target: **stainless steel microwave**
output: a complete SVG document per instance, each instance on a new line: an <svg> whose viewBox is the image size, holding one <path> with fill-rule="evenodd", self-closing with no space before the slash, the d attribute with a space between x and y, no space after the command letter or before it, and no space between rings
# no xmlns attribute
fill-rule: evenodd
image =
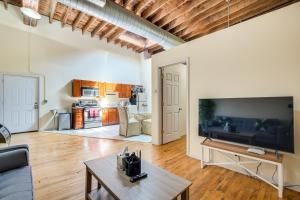
<svg viewBox="0 0 300 200"><path fill-rule="evenodd" d="M81 96L86 97L99 97L99 89L97 88L86 87L82 87L81 90Z"/></svg>

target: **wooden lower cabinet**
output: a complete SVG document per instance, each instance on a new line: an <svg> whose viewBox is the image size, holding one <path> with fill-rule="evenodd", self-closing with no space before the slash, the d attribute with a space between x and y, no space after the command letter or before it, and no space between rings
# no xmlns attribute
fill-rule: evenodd
<svg viewBox="0 0 300 200"><path fill-rule="evenodd" d="M73 129L82 129L84 125L83 124L83 113L84 109L82 108L72 108L72 125Z"/></svg>
<svg viewBox="0 0 300 200"><path fill-rule="evenodd" d="M102 111L102 125L105 126L117 124L119 124L119 118L118 109L116 108L104 108Z"/></svg>
<svg viewBox="0 0 300 200"><path fill-rule="evenodd" d="M72 96L75 97L81 97L81 80L73 80L72 83Z"/></svg>

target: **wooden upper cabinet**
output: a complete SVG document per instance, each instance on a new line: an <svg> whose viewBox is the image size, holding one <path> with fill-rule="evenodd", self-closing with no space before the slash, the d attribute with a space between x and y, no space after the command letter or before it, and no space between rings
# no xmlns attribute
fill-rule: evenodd
<svg viewBox="0 0 300 200"><path fill-rule="evenodd" d="M109 83L105 83L105 91L108 92L118 92L116 91L117 87L117 85L119 84Z"/></svg>
<svg viewBox="0 0 300 200"><path fill-rule="evenodd" d="M123 84L117 84L116 88L116 92L120 93L119 94L119 98L124 98L123 95L124 97L123 92Z"/></svg>
<svg viewBox="0 0 300 200"><path fill-rule="evenodd" d="M87 87L98 88L99 90L99 96L101 97L105 97L106 92L118 92L119 94L119 98L130 98L131 96L131 91L132 85L126 84L118 84L112 83L98 82L94 81L80 80L74 79L72 82L72 96L75 97L81 97L81 88L83 87Z"/></svg>
<svg viewBox="0 0 300 200"><path fill-rule="evenodd" d="M81 95L81 80L76 80L76 79L72 81L72 96L75 97L80 97Z"/></svg>
<svg viewBox="0 0 300 200"><path fill-rule="evenodd" d="M124 94L125 97L123 98L131 98L132 90L132 86L130 85L124 85L123 88L124 86L123 90Z"/></svg>
<svg viewBox="0 0 300 200"><path fill-rule="evenodd" d="M100 97L105 97L105 83L103 82L98 82L99 94Z"/></svg>
<svg viewBox="0 0 300 200"><path fill-rule="evenodd" d="M81 87L87 87L98 88L98 82L94 81L92 81L82 80L81 83Z"/></svg>

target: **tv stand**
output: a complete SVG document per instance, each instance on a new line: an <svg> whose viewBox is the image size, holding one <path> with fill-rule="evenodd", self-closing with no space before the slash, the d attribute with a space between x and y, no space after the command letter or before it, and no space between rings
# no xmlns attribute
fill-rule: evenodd
<svg viewBox="0 0 300 200"><path fill-rule="evenodd" d="M278 190L278 194L279 198L282 198L283 192L283 167L282 163L283 159L283 155L281 155L277 151L275 155L273 152L266 151L265 155L261 155L247 152L247 147L210 140L206 139L201 143L202 156L201 163L201 169L208 165L218 165L216 166L232 165L237 166L246 171L250 175L259 179L267 183L273 187ZM267 163L273 165L277 167L278 184L272 182L272 180L265 177L250 169L245 165L250 164L259 164L261 163ZM216 162L212 160L212 150L221 154L229 160L229 162ZM208 151L208 159L203 159L205 158L204 153L205 149L209 150ZM247 160L243 161L239 158L247 158ZM233 155L239 159L228 156Z"/></svg>

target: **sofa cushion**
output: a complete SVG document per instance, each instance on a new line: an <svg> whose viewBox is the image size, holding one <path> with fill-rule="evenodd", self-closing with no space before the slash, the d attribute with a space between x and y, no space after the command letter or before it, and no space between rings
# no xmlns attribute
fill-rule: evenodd
<svg viewBox="0 0 300 200"><path fill-rule="evenodd" d="M0 173L0 199L3 200L15 200L19 199L26 200L34 200L33 189L32 176L31 172L31 168L30 166L26 166L24 167L23 167L8 171Z"/></svg>

